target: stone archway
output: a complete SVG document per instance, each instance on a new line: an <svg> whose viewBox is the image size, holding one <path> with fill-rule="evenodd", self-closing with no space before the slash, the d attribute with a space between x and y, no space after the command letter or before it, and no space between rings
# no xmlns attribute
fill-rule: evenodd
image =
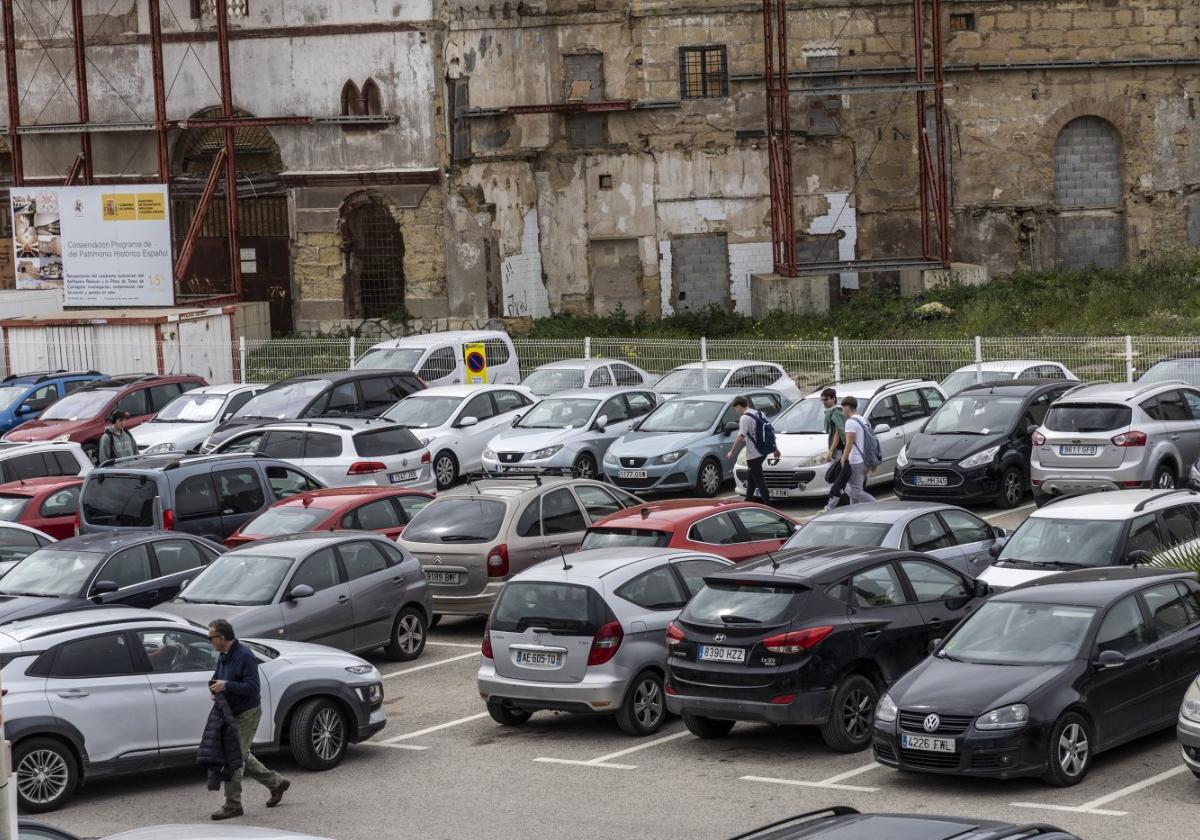
<svg viewBox="0 0 1200 840"><path fill-rule="evenodd" d="M1056 263L1065 268L1081 268L1093 265L1104 268L1118 267L1125 262L1125 227L1123 211L1122 162L1122 143L1118 129L1109 121L1096 115L1083 115L1070 120L1059 131L1054 143L1054 200L1058 215L1056 222Z"/></svg>
<svg viewBox="0 0 1200 840"><path fill-rule="evenodd" d="M345 312L347 317L357 319L389 318L398 321L405 307L404 238L388 200L374 191L364 190L353 193L343 203L339 212L339 231L345 256Z"/></svg>

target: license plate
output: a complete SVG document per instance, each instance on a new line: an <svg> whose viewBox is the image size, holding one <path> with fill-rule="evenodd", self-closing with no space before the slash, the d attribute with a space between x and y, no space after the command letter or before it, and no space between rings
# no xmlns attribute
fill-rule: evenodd
<svg viewBox="0 0 1200 840"><path fill-rule="evenodd" d="M519 650L516 653L516 665L545 668L558 668L562 662L562 653L550 652Z"/></svg>
<svg viewBox="0 0 1200 840"><path fill-rule="evenodd" d="M717 646L703 645L699 647L699 660L740 663L745 662L745 649L740 648Z"/></svg>
<svg viewBox="0 0 1200 840"><path fill-rule="evenodd" d="M949 753L957 752L955 740L951 739L901 734L901 745L903 749Z"/></svg>
<svg viewBox="0 0 1200 840"><path fill-rule="evenodd" d="M948 477L944 476L913 476L911 480L914 486L948 486Z"/></svg>
<svg viewBox="0 0 1200 840"><path fill-rule="evenodd" d="M456 572L437 571L425 570L424 572L427 582L441 584L458 584L460 581L460 573Z"/></svg>
<svg viewBox="0 0 1200 840"><path fill-rule="evenodd" d="M648 477L646 470L619 470L619 477L623 479L643 479Z"/></svg>
<svg viewBox="0 0 1200 840"><path fill-rule="evenodd" d="M1098 448L1094 445L1064 445L1059 448L1060 455L1065 456L1086 456L1095 455Z"/></svg>
<svg viewBox="0 0 1200 840"><path fill-rule="evenodd" d="M410 471L407 471L389 474L390 483L399 483L416 479L418 473L414 470Z"/></svg>
<svg viewBox="0 0 1200 840"><path fill-rule="evenodd" d="M786 488L768 488L769 497L787 497L790 491Z"/></svg>

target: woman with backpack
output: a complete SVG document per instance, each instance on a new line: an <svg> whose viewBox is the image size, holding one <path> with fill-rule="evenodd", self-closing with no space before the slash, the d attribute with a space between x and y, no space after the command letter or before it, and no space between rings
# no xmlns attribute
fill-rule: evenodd
<svg viewBox="0 0 1200 840"><path fill-rule="evenodd" d="M841 456L843 471L849 464L850 474L846 487L851 504L875 502L877 500L865 490L865 482L870 471L878 464L877 445L861 416L857 412L858 403L855 397L847 396L842 399L842 405L845 418L846 444Z"/></svg>
<svg viewBox="0 0 1200 840"><path fill-rule="evenodd" d="M775 462L780 458L780 453L775 443L774 429L760 410L750 408L749 400L744 396L737 396L732 404L739 417L739 432L728 454L730 461L734 459L740 446L744 443L746 447L746 461L749 472L746 488L746 502L754 501L754 493L757 488L763 504L770 504L770 496L766 486L763 470L763 462L768 452L772 452Z"/></svg>

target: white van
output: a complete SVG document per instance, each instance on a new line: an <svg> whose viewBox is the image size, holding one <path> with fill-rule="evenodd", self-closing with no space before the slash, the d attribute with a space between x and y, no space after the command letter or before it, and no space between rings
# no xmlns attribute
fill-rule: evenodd
<svg viewBox="0 0 1200 840"><path fill-rule="evenodd" d="M384 369L411 370L417 373L430 387L468 383L464 354L466 345L483 343L486 362L486 381L482 384L517 384L520 380L520 371L517 353L509 335L502 331L463 330L409 336L379 343L373 346L357 360L352 369Z"/></svg>

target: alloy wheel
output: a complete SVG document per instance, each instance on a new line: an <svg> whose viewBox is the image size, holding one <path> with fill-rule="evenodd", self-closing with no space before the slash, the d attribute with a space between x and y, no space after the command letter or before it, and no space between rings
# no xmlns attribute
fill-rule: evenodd
<svg viewBox="0 0 1200 840"><path fill-rule="evenodd" d="M438 486L441 488L449 487L453 481L455 476L455 467L453 459L447 455L443 455L438 458L435 464L434 469Z"/></svg>
<svg viewBox="0 0 1200 840"><path fill-rule="evenodd" d="M1023 494L1022 478L1019 472L1013 470L1006 474L1003 491L1005 499L1010 506L1016 506L1020 501Z"/></svg>
<svg viewBox="0 0 1200 840"><path fill-rule="evenodd" d="M720 483L720 476L717 467L710 463L702 467L700 478L701 485L705 493L709 495L714 495L719 491Z"/></svg>
<svg viewBox="0 0 1200 840"><path fill-rule="evenodd" d="M1058 759L1063 772L1068 776L1073 777L1080 776L1087 764L1089 753L1089 745L1086 733L1078 723L1070 723L1063 730L1058 741Z"/></svg>
<svg viewBox="0 0 1200 840"><path fill-rule="evenodd" d="M317 715L313 723L312 734L312 744L317 755L324 761L332 761L339 755L343 748L345 741L345 727L341 716L334 708L324 708Z"/></svg>
<svg viewBox="0 0 1200 840"><path fill-rule="evenodd" d="M66 789L69 779L69 769L63 756L51 750L36 750L24 756L17 768L18 786L20 792L28 802L40 804L50 803L59 797Z"/></svg>
<svg viewBox="0 0 1200 840"><path fill-rule="evenodd" d="M412 613L401 617L397 626L396 643L407 654L411 654L419 650L424 638L424 629L419 618Z"/></svg>
<svg viewBox="0 0 1200 840"><path fill-rule="evenodd" d="M867 735L871 727L874 708L874 704L871 697L866 691L856 689L847 695L842 714L843 727L847 735L854 740L860 740Z"/></svg>
<svg viewBox="0 0 1200 840"><path fill-rule="evenodd" d="M642 726L648 730L656 726L663 714L663 698L658 683L653 679L647 678L638 685L633 695L634 716Z"/></svg>
<svg viewBox="0 0 1200 840"><path fill-rule="evenodd" d="M576 461L574 468L577 478L586 479L590 479L594 478L595 470L592 462L588 457L583 457Z"/></svg>
<svg viewBox="0 0 1200 840"><path fill-rule="evenodd" d="M1156 487L1159 489L1174 489L1176 485L1176 481L1174 475L1168 470L1163 469L1159 474L1156 483Z"/></svg>

